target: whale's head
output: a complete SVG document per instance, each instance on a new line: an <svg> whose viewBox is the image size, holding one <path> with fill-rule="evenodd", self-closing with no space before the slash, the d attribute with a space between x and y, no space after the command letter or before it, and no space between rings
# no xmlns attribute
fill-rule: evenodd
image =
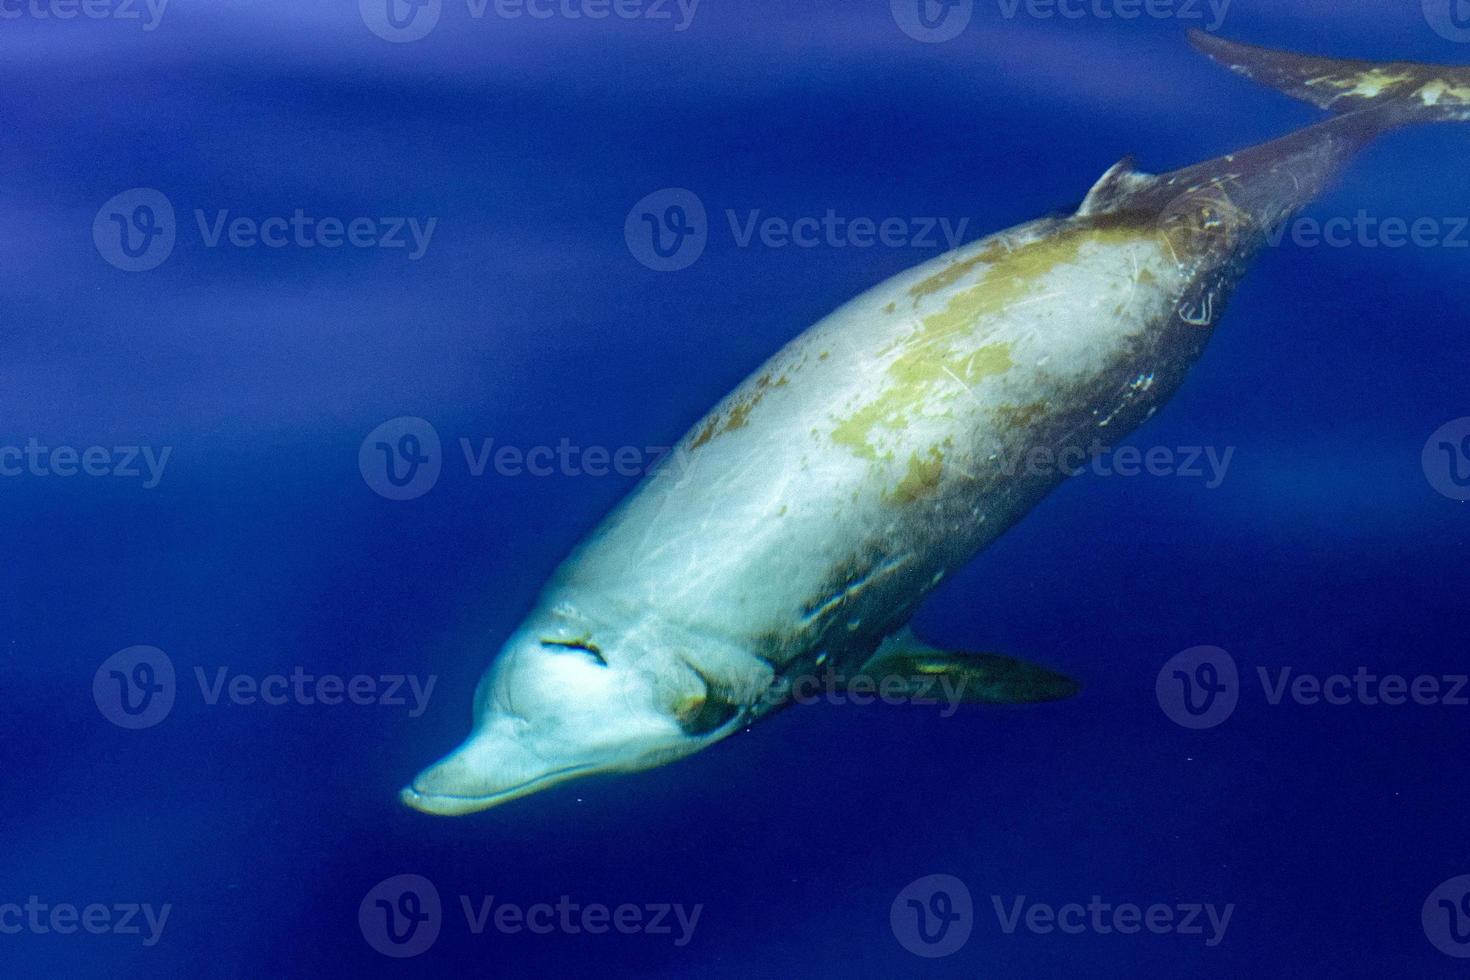
<svg viewBox="0 0 1470 980"><path fill-rule="evenodd" d="M739 706L715 694L711 683L689 660L639 628L617 631L572 629L563 618L535 617L511 638L481 680L475 698L475 731L456 750L419 774L400 796L412 808L439 815L457 815L489 808L585 775L646 770L692 753L738 727Z"/></svg>

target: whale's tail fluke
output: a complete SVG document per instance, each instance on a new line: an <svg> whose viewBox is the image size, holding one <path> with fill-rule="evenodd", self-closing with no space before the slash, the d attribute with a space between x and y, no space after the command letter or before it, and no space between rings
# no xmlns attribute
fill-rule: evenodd
<svg viewBox="0 0 1470 980"><path fill-rule="evenodd" d="M1253 80L1340 115L1381 108L1383 127L1424 122L1470 121L1470 67L1407 62L1380 62L1319 57L1236 43L1196 29L1190 34L1192 44L1215 61Z"/></svg>

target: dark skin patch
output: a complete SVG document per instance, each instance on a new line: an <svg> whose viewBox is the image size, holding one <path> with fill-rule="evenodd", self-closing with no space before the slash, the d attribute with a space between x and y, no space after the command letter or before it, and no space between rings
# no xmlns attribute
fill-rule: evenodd
<svg viewBox="0 0 1470 980"><path fill-rule="evenodd" d="M1046 413L1047 406L1045 402L1034 402L1023 406L1014 406L1008 405L997 408L995 413L1002 427L1007 430L1024 430Z"/></svg>

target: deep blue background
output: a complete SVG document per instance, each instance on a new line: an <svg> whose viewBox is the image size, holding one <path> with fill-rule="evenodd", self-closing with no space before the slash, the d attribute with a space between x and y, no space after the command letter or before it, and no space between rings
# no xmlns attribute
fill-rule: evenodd
<svg viewBox="0 0 1470 980"><path fill-rule="evenodd" d="M466 733L472 685L555 563L631 485L625 478L470 478L451 444L461 436L511 444L666 445L776 347L858 291L935 254L931 249L736 248L720 216L726 208L788 215L970 217L972 238L1069 204L1126 151L1152 170L1180 166L1286 132L1318 114L1211 66L1187 47L1181 23L1006 20L987 2L960 39L923 46L898 31L885 2L706 0L683 34L663 22L470 21L456 2L425 41L391 46L366 31L353 2L176 3L153 33L120 23L0 21L0 443L173 446L162 486L88 478L0 479L0 762L5 796L0 901L172 903L159 945L119 936L0 936L0 972L13 976L514 975L687 976L1450 976L1459 966L1425 941L1419 905L1440 881L1470 871L1465 708L1269 707L1253 683L1225 726L1195 733L1168 722L1153 697L1158 667L1186 646L1223 645L1244 667L1454 673L1466 665L1465 559L1470 513L1429 487L1419 452L1437 426L1470 413L1470 249L1281 249L1263 254L1188 385L1133 443L1237 447L1225 485L1161 478L1073 480L932 599L917 625L940 645L1012 651L1062 666L1087 683L1078 700L1020 711L812 707L788 712L689 761L638 776L587 781L466 819L436 819L400 807L397 788ZM1223 33L1257 42L1363 56L1465 62L1470 53L1428 29L1416 3L1236 0ZM1370 151L1312 215L1470 215L1465 128L1443 127L1396 134ZM191 226L194 207L266 217L300 208L317 215L437 215L440 226L422 262L397 252L204 249ZM694 942L679 950L663 936L469 936L456 910L460 892L512 901L704 903ZM188 681L195 665L259 675L298 666L319 672L438 674L431 709L206 706ZM991 897L1236 904L1223 945L1180 936L1004 936L989 907ZM406 963L379 957L358 932L357 904L375 882L405 871L433 878L452 912L434 949ZM718 221L707 254L687 271L660 275L629 256L622 223L634 201L666 185L694 189ZM163 647L185 678L172 716L142 733L117 730L93 706L90 679L103 658L134 643ZM162 189L182 215L179 247L159 270L128 275L97 255L90 225L103 200L136 185ZM385 501L358 476L357 445L380 421L426 416L450 445L440 485L416 502ZM977 898L975 934L959 954L936 962L910 956L889 932L889 903L913 878L958 874Z"/></svg>

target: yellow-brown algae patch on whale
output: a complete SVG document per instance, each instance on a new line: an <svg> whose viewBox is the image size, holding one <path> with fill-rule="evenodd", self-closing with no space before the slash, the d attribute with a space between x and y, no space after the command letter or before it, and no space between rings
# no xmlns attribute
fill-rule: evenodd
<svg viewBox="0 0 1470 980"><path fill-rule="evenodd" d="M925 343L943 341L958 333L972 330L982 318L1004 312L1012 304L1030 294L1041 279L1059 266L1075 264L1085 246L1120 244L1148 240L1150 229L1119 225L1073 228L1008 250L998 243L969 260L953 265L910 290L916 297L936 292L958 281L965 272L982 262L990 263L978 283L952 297L944 310L924 318L916 334L898 343L905 344L914 341Z"/></svg>
<svg viewBox="0 0 1470 980"><path fill-rule="evenodd" d="M1020 406L1012 405L1003 405L996 407L994 414L1002 432L1013 432L1023 430L1045 414L1047 405L1043 400Z"/></svg>
<svg viewBox="0 0 1470 980"><path fill-rule="evenodd" d="M875 398L833 419L832 441L869 460L893 460L892 452L880 452L878 430L901 432L917 417L948 417L949 409L942 407L985 379L1006 373L1013 366L1011 342L982 343L985 323L1005 314L1011 307L1036 295L1053 269L1076 262L1086 246L1117 245L1149 241L1155 233L1150 227L1110 226L1079 226L1009 249L997 242L973 258L954 264L910 290L915 295L933 293L958 282L963 273L984 261L989 263L978 283L951 295L943 308L922 318L911 332L878 351L880 357L893 356Z"/></svg>
<svg viewBox="0 0 1470 980"><path fill-rule="evenodd" d="M953 263L934 275L924 280L910 289L910 296L916 299L941 291L959 280L978 265L993 262L1007 254L1008 250L1002 241L994 241L974 256Z"/></svg>
<svg viewBox="0 0 1470 980"><path fill-rule="evenodd" d="M988 259L993 260L978 283L950 297L944 308L921 319L915 330L879 351L879 356L897 355L886 369L884 381L876 397L835 420L831 438L863 458L892 460L892 452L880 453L875 430L902 431L916 415L943 416L948 412L938 406L961 395L960 386L972 387L985 379L1005 373L1013 366L1011 342L976 344L982 323L1007 311L1012 305L1034 294L1048 274L1057 267L1075 262L1088 244L1109 244L1143 240L1150 232L1145 229L1117 227L1073 229L1008 250L996 245L970 260L953 265L910 291L931 293L957 281L964 270Z"/></svg>
<svg viewBox="0 0 1470 980"><path fill-rule="evenodd" d="M717 411L711 416L690 445L691 450L699 448L718 436L745 427L753 410L762 400L769 389L785 387L789 384L789 376L785 374L773 382L769 372L757 378L752 392L741 396L724 412Z"/></svg>
<svg viewBox="0 0 1470 980"><path fill-rule="evenodd" d="M1431 106L1465 104L1470 104L1470 86L1455 86L1442 79L1435 79L1422 87L1416 94L1424 105Z"/></svg>
<svg viewBox="0 0 1470 980"><path fill-rule="evenodd" d="M880 455L873 440L874 430L882 428L902 432L914 414L944 414L926 410L926 404L934 397L936 386L946 383L952 387L957 377L972 385L986 377L1007 372L1012 365L1010 343L995 343L964 353L948 352L947 356L926 356L922 350L911 351L895 360L887 370L889 381L877 398L867 403L845 418L838 420L832 432L833 441L848 448L858 456L874 460L892 458L891 452ZM949 391L941 395L945 401L957 397L958 392Z"/></svg>
<svg viewBox="0 0 1470 980"><path fill-rule="evenodd" d="M1356 97L1376 98L1384 93L1415 79L1416 75L1413 70L1391 71L1389 67L1379 66L1366 71L1345 76L1337 75L1330 75L1307 81L1307 86L1323 86L1343 90L1337 98Z"/></svg>
<svg viewBox="0 0 1470 980"><path fill-rule="evenodd" d="M907 471L897 487L891 499L899 503L911 503L932 495L939 486L943 472L944 457L940 447L930 447L927 455L922 457L916 452L910 455Z"/></svg>
<svg viewBox="0 0 1470 980"><path fill-rule="evenodd" d="M703 428L691 443L691 450L699 448L709 442L715 434L720 420L720 414L714 414L707 422Z"/></svg>

